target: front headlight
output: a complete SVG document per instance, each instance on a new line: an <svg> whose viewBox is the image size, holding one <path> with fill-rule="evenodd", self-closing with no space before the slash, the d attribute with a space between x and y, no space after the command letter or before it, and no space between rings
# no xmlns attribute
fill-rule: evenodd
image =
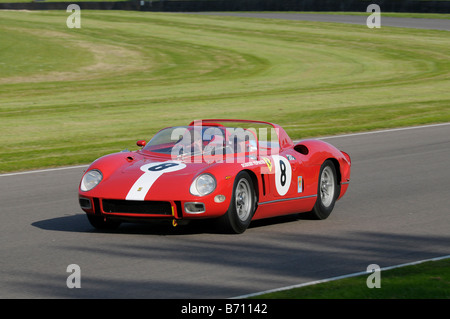
<svg viewBox="0 0 450 319"><path fill-rule="evenodd" d="M84 175L81 182L80 189L83 191L87 191L91 190L97 186L100 182L102 179L102 173L98 170L91 170Z"/></svg>
<svg viewBox="0 0 450 319"><path fill-rule="evenodd" d="M210 174L201 174L195 179L191 185L190 189L190 193L193 195L199 196L203 196L207 195L211 193L215 190L216 186L216 181L214 177Z"/></svg>

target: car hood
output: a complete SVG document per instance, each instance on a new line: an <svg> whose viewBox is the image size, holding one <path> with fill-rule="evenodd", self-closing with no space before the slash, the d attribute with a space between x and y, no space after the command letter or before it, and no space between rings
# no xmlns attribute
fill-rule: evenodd
<svg viewBox="0 0 450 319"><path fill-rule="evenodd" d="M110 155L102 158L93 163L88 170L97 169L101 171L103 175L103 180L93 190L89 191L87 195L97 197L115 199L138 200L169 200L175 197L183 197L190 196L189 188L196 176L206 171L217 163L196 162L177 160L172 160L168 158L156 157L144 155L137 152L125 152Z"/></svg>

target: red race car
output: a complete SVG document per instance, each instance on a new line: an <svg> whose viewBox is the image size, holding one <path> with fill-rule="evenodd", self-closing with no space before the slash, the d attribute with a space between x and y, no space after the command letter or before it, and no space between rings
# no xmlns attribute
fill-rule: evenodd
<svg viewBox="0 0 450 319"><path fill-rule="evenodd" d="M244 233L252 220L297 213L306 213L317 219L324 219L329 216L337 200L345 194L349 185L351 161L349 155L320 140L303 140L294 144L283 128L276 124L261 121L210 119L195 121L186 126L162 128L147 144L143 139L136 143L142 149L135 151L124 151L99 158L91 164L84 174L79 186L79 203L92 225L99 229L114 229L122 222L139 222L158 219L168 219L175 226L182 221L200 219L215 218L227 232Z"/></svg>

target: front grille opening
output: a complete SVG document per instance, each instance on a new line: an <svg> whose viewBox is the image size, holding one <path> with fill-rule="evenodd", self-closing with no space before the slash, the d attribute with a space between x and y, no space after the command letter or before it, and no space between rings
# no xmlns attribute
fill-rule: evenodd
<svg viewBox="0 0 450 319"><path fill-rule="evenodd" d="M121 200L115 200L105 199L102 201L103 207L103 211L106 213L118 213L141 214L166 215L172 215L172 207L170 202L160 201L143 201Z"/></svg>
<svg viewBox="0 0 450 319"><path fill-rule="evenodd" d="M97 215L101 215L100 205L100 201L99 198L93 198L94 206L94 213Z"/></svg>
<svg viewBox="0 0 450 319"><path fill-rule="evenodd" d="M92 208L91 201L87 198L81 198L81 196L79 199L79 203L81 208L90 209Z"/></svg>

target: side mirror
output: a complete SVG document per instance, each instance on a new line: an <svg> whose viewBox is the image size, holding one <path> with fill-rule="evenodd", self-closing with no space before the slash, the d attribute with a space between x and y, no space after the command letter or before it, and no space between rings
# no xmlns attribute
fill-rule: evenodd
<svg viewBox="0 0 450 319"><path fill-rule="evenodd" d="M146 141L144 140L140 140L136 142L136 145L140 147L144 147L146 145Z"/></svg>

